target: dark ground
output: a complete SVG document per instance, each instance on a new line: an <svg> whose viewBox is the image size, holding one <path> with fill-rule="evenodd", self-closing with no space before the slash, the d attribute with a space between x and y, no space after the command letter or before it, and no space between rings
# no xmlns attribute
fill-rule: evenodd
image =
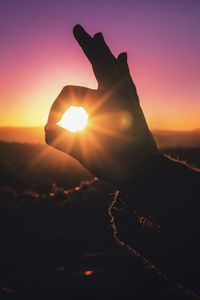
<svg viewBox="0 0 200 300"><path fill-rule="evenodd" d="M113 187L96 180L76 162L66 157L45 145L36 145L9 143L0 142L0 234L1 238L0 259L0 299L112 299L186 299L182 295L151 271L144 268L139 260L119 247L113 238L108 213L109 204L112 200ZM164 149L163 152L181 160L187 161L196 167L200 167L200 149Z"/></svg>

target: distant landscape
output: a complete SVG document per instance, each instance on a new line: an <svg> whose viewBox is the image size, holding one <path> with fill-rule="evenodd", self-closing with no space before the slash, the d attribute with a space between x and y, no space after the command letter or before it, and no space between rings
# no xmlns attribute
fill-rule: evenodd
<svg viewBox="0 0 200 300"><path fill-rule="evenodd" d="M200 129L189 131L180 131L158 130L153 130L153 133L159 147L160 148L200 148ZM36 144L41 143L45 143L44 138L44 127L31 127L29 128L25 127L21 127L16 128L12 127L0 127L0 140L3 141L11 142L32 143Z"/></svg>
<svg viewBox="0 0 200 300"><path fill-rule="evenodd" d="M88 180L92 180L93 175L84 168L73 158L45 144L39 144L21 143L0 141L0 188L3 187L10 188L18 192L21 192L25 190L33 191L41 193L49 193L53 186L63 187L68 189L80 184L81 181ZM200 148L171 148L162 148L161 152L177 160L183 161L196 168L200 168Z"/></svg>
<svg viewBox="0 0 200 300"><path fill-rule="evenodd" d="M177 297L170 297L178 292L168 288L168 282L163 281L146 268L141 267L141 263L136 257L124 252L113 239L108 212L108 207L113 197L114 187L96 179L76 161L70 157L37 140L37 144L31 144L30 140L34 138L32 129L24 129L30 136L29 143L21 143L0 141L0 232L1 238L0 261L1 268L0 275L0 299L31 299L63 299L64 294L66 299L96 299L95 295L103 289L109 297L100 299L129 299L129 295L133 294L135 299L150 299L148 295L153 294L152 299L156 299L157 294L165 295L161 299L186 299ZM176 159L187 162L191 165L200 168L200 148L178 148L164 148L160 151ZM160 140L164 144L166 140L164 134ZM176 140L175 134L171 138L171 143ZM87 277L87 270L93 275ZM23 130L18 130L19 137ZM11 140L11 136L7 135L7 139Z"/></svg>

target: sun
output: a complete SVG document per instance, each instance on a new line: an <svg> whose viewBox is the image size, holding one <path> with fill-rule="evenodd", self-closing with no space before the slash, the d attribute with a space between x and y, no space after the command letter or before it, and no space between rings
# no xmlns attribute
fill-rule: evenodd
<svg viewBox="0 0 200 300"><path fill-rule="evenodd" d="M61 119L57 124L62 127L66 129L71 132L76 132L82 130L86 127L88 120L88 114L84 108L82 107L76 107L72 106L66 110Z"/></svg>

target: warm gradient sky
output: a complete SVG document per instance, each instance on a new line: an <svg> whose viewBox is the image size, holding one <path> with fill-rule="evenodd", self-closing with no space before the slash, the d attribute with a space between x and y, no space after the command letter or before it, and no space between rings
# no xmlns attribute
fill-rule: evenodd
<svg viewBox="0 0 200 300"><path fill-rule="evenodd" d="M109 45L116 55L122 51L127 51L131 71L137 85L143 109L151 128L158 129L169 129L188 130L200 127L200 0L106 0L99 1L86 0L0 0L0 126L39 126L44 125L51 103L64 85L73 84L96 87L96 83L90 66L73 37L72 32L73 25L80 22L92 35L97 31L102 31Z"/></svg>

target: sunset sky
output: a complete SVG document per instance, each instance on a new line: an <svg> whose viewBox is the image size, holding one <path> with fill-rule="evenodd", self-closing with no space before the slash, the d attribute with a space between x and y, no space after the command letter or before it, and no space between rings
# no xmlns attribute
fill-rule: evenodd
<svg viewBox="0 0 200 300"><path fill-rule="evenodd" d="M116 55L123 51L127 51L130 69L138 89L142 107L151 128L156 129L190 130L200 128L200 0L118 0L112 1L76 0L2 0L0 6L0 126L44 126L50 106L62 87L68 84L81 85L94 88L97 86L91 67L74 38L72 32L73 25L80 23L92 34L98 31L102 31L108 44Z"/></svg>

